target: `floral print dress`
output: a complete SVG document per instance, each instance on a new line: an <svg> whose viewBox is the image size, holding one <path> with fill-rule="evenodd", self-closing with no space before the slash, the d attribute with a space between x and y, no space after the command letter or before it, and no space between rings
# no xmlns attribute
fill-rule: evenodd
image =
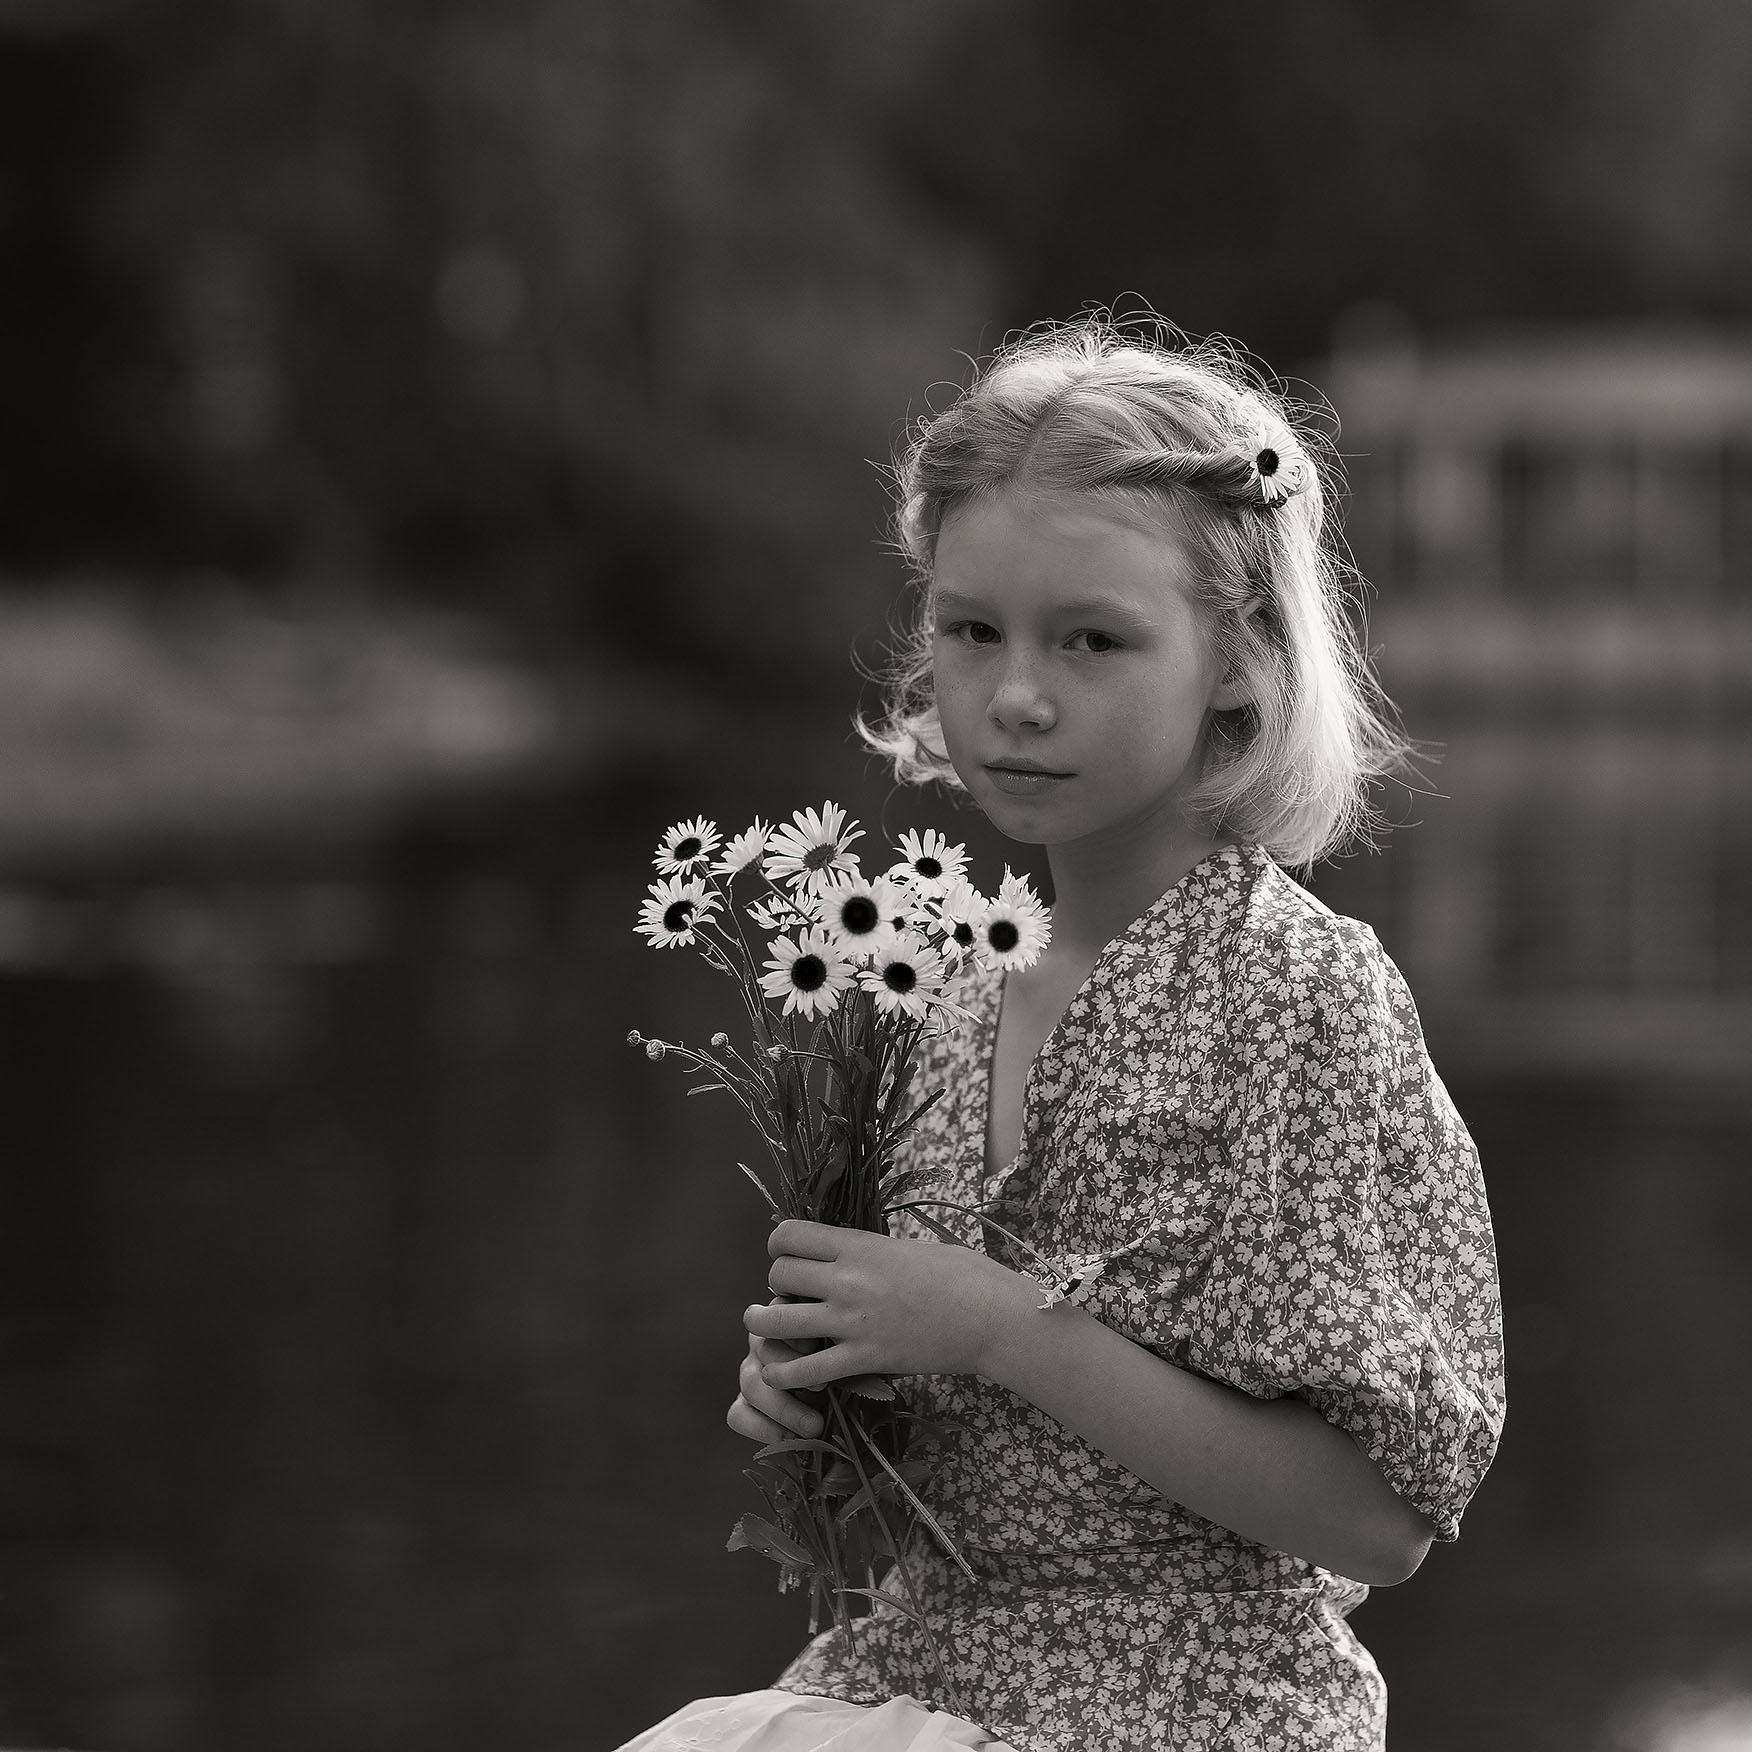
<svg viewBox="0 0 1752 1752"><path fill-rule="evenodd" d="M1504 1412L1499 1298L1492 1233L1475 1149L1428 1058L1410 993L1368 927L1329 912L1256 848L1227 846L1195 867L1105 949L1028 1071L1019 1156L1003 1173L986 1173L987 1093L1003 976L976 972L962 994L976 1020L934 1043L921 1085L947 1089L908 1144L944 1199L975 1206L1055 1260L1101 1258L1074 1297L1094 1316L1167 1361L1264 1399L1295 1393L1350 1435L1447 1541L1494 1454ZM815 1638L775 1682L777 1689L872 1705L903 1694L965 1714L1021 1752L1185 1752L1199 1747L1359 1752L1384 1745L1385 1689L1375 1664L1346 1623L1365 1586L1231 1532L1176 1504L1018 1395L976 1376L915 1376L897 1382L909 1407L947 1425L928 1499L978 1578L972 1582L926 1539L909 1556L954 1689L946 1693L924 1638L902 1613L882 1610L858 1625L855 1653L837 1629ZM944 1213L946 1225L1022 1270L995 1229ZM909 1212L899 1214L895 1232L929 1238Z"/></svg>

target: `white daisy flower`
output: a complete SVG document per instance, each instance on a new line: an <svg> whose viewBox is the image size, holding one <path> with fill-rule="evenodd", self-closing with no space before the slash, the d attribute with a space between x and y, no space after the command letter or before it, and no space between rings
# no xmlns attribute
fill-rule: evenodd
<svg viewBox="0 0 1752 1752"><path fill-rule="evenodd" d="M773 830L771 826L763 823L757 818L750 827L731 839L725 847L722 854L712 866L712 873L728 877L733 876L752 865L757 865L765 855Z"/></svg>
<svg viewBox="0 0 1752 1752"><path fill-rule="evenodd" d="M792 825L775 829L764 866L767 875L774 881L788 881L799 891L816 892L836 875L858 872L858 859L846 849L863 834L855 822L847 824L842 806L826 801L819 816L814 809L795 811Z"/></svg>
<svg viewBox="0 0 1752 1752"><path fill-rule="evenodd" d="M1045 1298L1037 1306L1044 1311L1063 1299L1075 1304L1085 1301L1095 1281L1103 1273L1108 1263L1107 1256L1098 1254L1074 1257L1055 1263L1048 1282L1040 1286Z"/></svg>
<svg viewBox="0 0 1752 1752"><path fill-rule="evenodd" d="M975 949L980 928L991 903L963 878L956 881L936 900L934 908L937 927L945 939L944 952L958 963Z"/></svg>
<svg viewBox="0 0 1752 1752"><path fill-rule="evenodd" d="M984 966L1006 970L1022 970L1034 965L1051 939L1050 915L1025 878L1014 876L1007 868L998 896L990 905L976 931L976 952Z"/></svg>
<svg viewBox="0 0 1752 1752"><path fill-rule="evenodd" d="M942 893L947 887L964 877L968 864L964 845L950 845L942 833L931 828L921 832L909 830L903 834L896 847L901 859L889 872L890 878L904 881L922 893L933 895Z"/></svg>
<svg viewBox="0 0 1752 1752"><path fill-rule="evenodd" d="M779 938L772 945L774 956L763 964L769 971L761 976L762 991L770 998L784 998L783 1014L798 1012L806 1016L827 1015L836 1008L843 993L853 985L854 971L853 964L841 955L826 932L805 928L795 939Z"/></svg>
<svg viewBox="0 0 1752 1752"><path fill-rule="evenodd" d="M1242 440L1243 451L1250 464L1262 504L1272 506L1304 490L1313 478L1312 465L1288 426L1273 422L1252 424Z"/></svg>
<svg viewBox="0 0 1752 1752"><path fill-rule="evenodd" d="M870 880L852 876L842 877L823 888L818 897L822 922L843 952L861 960L894 940L903 895L894 883L881 877Z"/></svg>
<svg viewBox="0 0 1752 1752"><path fill-rule="evenodd" d="M648 938L650 946L658 948L692 945L695 941L695 926L720 904L718 897L710 893L702 881L681 876L673 876L649 886L649 897L642 903L640 919L634 930Z"/></svg>
<svg viewBox="0 0 1752 1752"><path fill-rule="evenodd" d="M1076 1303L1086 1302L1096 1281L1115 1261L1132 1254L1149 1244L1155 1237L1154 1230L1148 1230L1106 1253L1070 1256L1056 1261L1042 1256L1038 1263L1045 1267L1046 1282L1040 1285L1046 1297L1038 1306L1045 1310L1061 1299ZM1038 1273L1030 1273L1038 1284L1040 1280Z"/></svg>
<svg viewBox="0 0 1752 1752"><path fill-rule="evenodd" d="M658 872L667 875L687 874L704 865L722 841L715 823L700 817L674 825L664 835L653 860Z"/></svg>
<svg viewBox="0 0 1752 1752"><path fill-rule="evenodd" d="M878 949L869 968L859 971L859 984L873 995L877 1008L890 1014L900 1012L919 1018L925 1017L931 999L941 990L947 970L942 956L919 936L903 932L887 945Z"/></svg>

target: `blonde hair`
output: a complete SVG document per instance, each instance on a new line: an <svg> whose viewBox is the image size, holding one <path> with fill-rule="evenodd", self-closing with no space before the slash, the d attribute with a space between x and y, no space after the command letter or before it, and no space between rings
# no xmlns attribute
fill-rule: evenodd
<svg viewBox="0 0 1752 1752"><path fill-rule="evenodd" d="M1168 509L1194 557L1194 591L1226 678L1239 683L1246 704L1212 714L1201 776L1186 800L1187 813L1210 831L1259 844L1287 867L1306 867L1371 829L1368 781L1405 768L1410 750L1372 673L1345 598L1354 577L1326 526L1327 488L1337 469L1317 437L1295 423L1294 411L1230 352L1218 344L1188 345L1161 324L1142 335L1097 316L1031 331L996 354L949 407L919 421L895 466L897 543L923 589L918 608L885 673L885 714L876 725L857 719L859 732L905 782L960 785L947 756L933 693L931 591L938 535L956 511L1002 492L1087 493ZM1287 427L1309 458L1307 485L1275 505L1264 505L1247 438Z"/></svg>

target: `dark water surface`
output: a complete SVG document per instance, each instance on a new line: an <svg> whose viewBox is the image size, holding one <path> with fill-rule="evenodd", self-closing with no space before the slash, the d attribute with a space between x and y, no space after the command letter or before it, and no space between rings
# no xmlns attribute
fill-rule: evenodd
<svg viewBox="0 0 1752 1752"><path fill-rule="evenodd" d="M732 1020L731 997L690 955L646 951L630 932L650 846L667 822L704 805L727 825L836 792L870 817L883 803L848 756L808 795L712 769L694 791L633 785L454 832L425 831L320 889L354 924L324 951L287 929L279 879L245 871L158 877L150 893L206 922L207 950L0 979L0 1088L16 1145L4 1167L4 1711L0 1731L17 1742L123 1749L602 1749L693 1696L766 1684L802 1639L802 1613L763 1559L722 1546L750 1494L739 1474L747 1446L722 1425L743 1343L739 1309L764 1294L766 1219L733 1162L753 1158L735 1114L624 1044L627 1030L699 1039ZM1395 1752L1663 1746L1662 1711L1752 1688L1752 1424L1745 1391L1752 1219L1748 1107L1718 1087L1471 1082L1449 1078L1486 1155L1509 1310L1512 1412L1502 1453L1455 1546L1437 1548L1414 1581L1371 1598L1354 1621L1389 1676ZM138 883L85 898L124 921L142 916ZM891 827L947 817L902 797ZM979 841L980 877L995 882L1002 849Z"/></svg>

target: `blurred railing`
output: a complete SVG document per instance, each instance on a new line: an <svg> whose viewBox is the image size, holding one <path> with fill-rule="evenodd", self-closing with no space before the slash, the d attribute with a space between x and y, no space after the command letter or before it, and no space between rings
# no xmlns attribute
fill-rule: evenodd
<svg viewBox="0 0 1752 1752"><path fill-rule="evenodd" d="M1406 337L1334 356L1322 379L1343 419L1342 445L1353 490L1347 525L1361 572L1376 588L1369 634L1412 735L1432 745L1428 793L1393 805L1418 831L1393 838L1388 856L1342 863L1321 884L1334 904L1372 918L1405 968L1449 1060L1534 1070L1616 1067L1732 1072L1752 1064L1752 391L1752 344L1694 337L1574 336L1517 339L1425 356Z"/></svg>

